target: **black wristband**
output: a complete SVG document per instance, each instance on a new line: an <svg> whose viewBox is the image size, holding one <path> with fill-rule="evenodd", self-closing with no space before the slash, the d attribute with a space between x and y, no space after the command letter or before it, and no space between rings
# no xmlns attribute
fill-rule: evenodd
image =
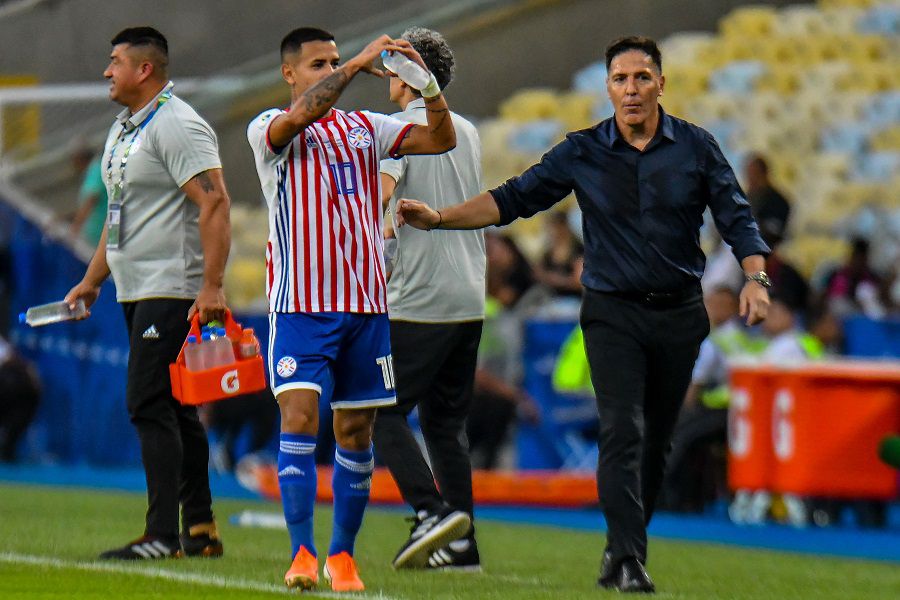
<svg viewBox="0 0 900 600"><path fill-rule="evenodd" d="M438 210L436 210L439 216L439 223L431 229L433 230L435 229L439 229L442 223L442 215L440 211Z"/></svg>

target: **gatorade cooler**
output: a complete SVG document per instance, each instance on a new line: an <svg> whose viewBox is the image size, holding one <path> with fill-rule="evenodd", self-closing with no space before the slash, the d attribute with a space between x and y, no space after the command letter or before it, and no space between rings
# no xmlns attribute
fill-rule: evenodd
<svg viewBox="0 0 900 600"><path fill-rule="evenodd" d="M854 364L820 363L798 368L784 375L774 395L772 418L774 462L773 490L805 496L824 496L836 498L862 498L888 500L897 495L897 472L878 460L878 443L886 436L900 432L900 371L895 364L860 363Z"/></svg>
<svg viewBox="0 0 900 600"><path fill-rule="evenodd" d="M235 358L234 363L200 371L189 371L185 366L184 352L185 342L176 360L169 368L173 396L184 405L197 405L224 399L229 397L261 391L266 387L263 359L259 355L244 359ZM232 340L240 340L243 328L234 320L230 311L226 311L225 320L226 336ZM199 315L195 315L192 320L189 335L200 337Z"/></svg>
<svg viewBox="0 0 900 600"><path fill-rule="evenodd" d="M776 369L747 366L733 368L731 372L731 395L728 412L728 483L731 490L771 490L774 468L774 458L772 440L772 417L774 392L780 372Z"/></svg>

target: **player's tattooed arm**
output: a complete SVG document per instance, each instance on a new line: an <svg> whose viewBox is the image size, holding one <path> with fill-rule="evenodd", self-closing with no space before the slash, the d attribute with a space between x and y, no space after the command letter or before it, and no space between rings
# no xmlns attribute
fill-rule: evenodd
<svg viewBox="0 0 900 600"><path fill-rule="evenodd" d="M288 113L281 114L272 121L268 129L269 141L273 146L283 148L305 128L328 113L337 101L343 91L358 72L365 72L384 78L384 73L373 66L375 59L379 57L382 50L392 50L397 48L390 37L383 35L370 43L361 52L318 82L299 94Z"/></svg>
<svg viewBox="0 0 900 600"><path fill-rule="evenodd" d="M432 124L432 119L428 119L428 131L433 135L441 132L448 120L449 114L449 110L446 105L446 102L443 103L443 107L435 107L434 105L439 104L439 100L443 100L442 96L436 96L436 97L424 99L427 113L434 113L437 118L435 124Z"/></svg>
<svg viewBox="0 0 900 600"><path fill-rule="evenodd" d="M292 139L308 126L328 113L351 80L355 72L352 67L344 65L300 94L293 103L289 112L280 115L273 120L269 127L268 133L270 142L276 147L286 147Z"/></svg>
<svg viewBox="0 0 900 600"><path fill-rule="evenodd" d="M412 128L398 149L398 154L402 155L417 154L439 154L453 149L456 145L456 134L447 104L442 94L434 97L425 99L427 125L418 125Z"/></svg>
<svg viewBox="0 0 900 600"><path fill-rule="evenodd" d="M351 78L344 69L338 69L327 77L311 87L301 95L295 105L301 105L312 123L327 113L336 102L342 92L349 83Z"/></svg>

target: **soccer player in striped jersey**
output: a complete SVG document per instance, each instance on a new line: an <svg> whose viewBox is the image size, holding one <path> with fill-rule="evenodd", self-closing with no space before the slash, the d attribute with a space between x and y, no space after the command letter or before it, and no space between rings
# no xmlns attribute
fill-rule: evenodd
<svg viewBox="0 0 900 600"><path fill-rule="evenodd" d="M302 28L290 32L281 43L282 76L291 88L291 107L264 111L250 123L247 133L269 209L269 236L267 250L267 289L270 317L269 367L271 384L282 413L278 473L284 511L292 544L292 563L284 578L288 586L310 590L318 581L317 553L313 543L312 520L317 478L314 458L320 394L334 409L333 427L337 444L333 476L334 516L332 539L323 571L335 592L364 590L353 556L354 544L368 499L374 461L371 440L376 407L395 404L384 270L379 160L409 154L439 154L454 148L456 141L449 110L434 76L421 91L427 106L427 125L415 125L368 111L344 111L333 108L345 88L359 72L385 77L372 63L384 50L401 53L427 70L419 55L407 41L381 36L343 65L332 35L320 29Z"/></svg>

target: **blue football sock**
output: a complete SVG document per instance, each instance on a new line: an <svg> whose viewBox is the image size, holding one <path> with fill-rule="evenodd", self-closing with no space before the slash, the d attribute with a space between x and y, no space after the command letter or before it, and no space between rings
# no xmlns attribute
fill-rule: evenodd
<svg viewBox="0 0 900 600"><path fill-rule="evenodd" d="M311 554L316 555L313 538L313 512L316 495L317 479L315 457L316 437L307 435L286 433L281 433L278 457L278 478L283 508L292 546L292 560L299 550L300 546L304 546Z"/></svg>
<svg viewBox="0 0 900 600"><path fill-rule="evenodd" d="M374 462L372 449L356 452L337 447L336 451L332 484L334 499L334 518L332 539L328 555L334 555L345 551L353 556L355 539L361 526L365 509L369 499L372 473L374 469Z"/></svg>

